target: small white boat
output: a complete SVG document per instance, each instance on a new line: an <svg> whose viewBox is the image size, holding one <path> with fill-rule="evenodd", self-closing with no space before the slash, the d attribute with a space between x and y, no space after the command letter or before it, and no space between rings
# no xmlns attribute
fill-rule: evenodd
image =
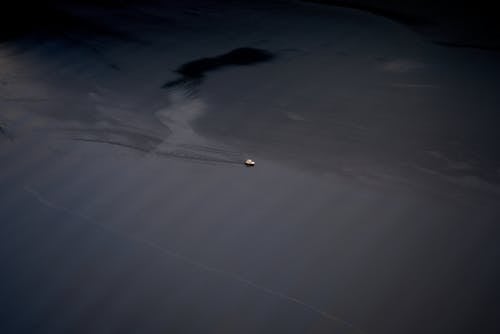
<svg viewBox="0 0 500 334"><path fill-rule="evenodd" d="M248 159L247 160L246 159L244 163L247 167L251 167L255 166L255 162L253 160L249 159Z"/></svg>

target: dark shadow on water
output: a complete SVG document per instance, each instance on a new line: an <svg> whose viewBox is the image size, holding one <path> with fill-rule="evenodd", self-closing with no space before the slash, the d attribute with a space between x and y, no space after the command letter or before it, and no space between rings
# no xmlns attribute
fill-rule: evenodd
<svg viewBox="0 0 500 334"><path fill-rule="evenodd" d="M309 2L336 6L355 9L372 13L372 14L382 16L399 23L415 26L421 26L430 24L432 21L427 18L420 16L416 13L406 12L393 5L391 6L384 2L379 3L371 1L335 0L302 0L305 2Z"/></svg>
<svg viewBox="0 0 500 334"><path fill-rule="evenodd" d="M7 131L6 127L2 124L0 124L0 135L12 141L14 139L10 132Z"/></svg>
<svg viewBox="0 0 500 334"><path fill-rule="evenodd" d="M469 42L458 42L438 41L434 41L434 44L450 48L462 48L475 49L489 51L496 51L496 52L500 51L500 44L494 45L482 45L475 43Z"/></svg>
<svg viewBox="0 0 500 334"><path fill-rule="evenodd" d="M205 76L206 73L212 71L228 66L239 66L252 65L272 60L275 57L273 53L262 49L246 47L235 49L227 53L218 56L203 58L188 62L179 67L175 72L181 75L182 77L178 79L170 81L164 84L161 88L168 88L181 85L189 86L187 87L191 89L193 85L198 85Z"/></svg>
<svg viewBox="0 0 500 334"><path fill-rule="evenodd" d="M132 34L112 25L108 19L113 16L104 16L104 19L97 19L91 15L77 14L73 13L62 6L73 3L80 6L87 5L92 5L109 10L119 8L124 8L133 2L127 1L117 1L105 0L100 2L96 1L71 1L49 0L41 2L18 2L10 1L5 5L0 5L0 43L14 40L21 37L33 36L40 38L68 37L74 34L91 38L100 37L107 37L112 39L144 45L148 45L148 42L135 38Z"/></svg>
<svg viewBox="0 0 500 334"><path fill-rule="evenodd" d="M491 51L500 51L500 22L493 1L480 0L472 2L459 2L448 0L395 1L391 0L301 0L305 2L355 9L371 13L405 25L425 36L429 36L431 41L443 46L469 48Z"/></svg>

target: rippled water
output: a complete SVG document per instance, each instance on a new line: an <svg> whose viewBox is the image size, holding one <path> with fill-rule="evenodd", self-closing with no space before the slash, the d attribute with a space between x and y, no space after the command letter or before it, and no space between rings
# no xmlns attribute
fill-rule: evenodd
<svg viewBox="0 0 500 334"><path fill-rule="evenodd" d="M361 11L279 1L223 4L189 1L181 5L137 5L123 8L71 7L66 9L86 23L63 31L29 35L0 44L0 259L1 333L201 333L449 333L497 333L498 287L500 160L497 147L500 59L497 53L471 49L454 49L436 45L400 24ZM259 51L244 65L227 56L239 49ZM207 59L209 64L186 80L185 64L204 65ZM256 160L256 168L244 168L246 158ZM165 82L178 83L163 89Z"/></svg>

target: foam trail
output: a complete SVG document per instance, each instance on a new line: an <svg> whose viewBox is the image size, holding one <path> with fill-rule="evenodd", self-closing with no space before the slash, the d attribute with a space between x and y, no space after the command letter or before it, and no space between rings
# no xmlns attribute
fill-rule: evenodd
<svg viewBox="0 0 500 334"><path fill-rule="evenodd" d="M216 163L221 164L242 165L242 159L237 160L235 159L231 160L222 158L211 157L209 156L197 155L189 152L185 153L179 150L175 151L155 151L155 148L148 149L135 145L128 144L117 141L109 140L94 139L90 138L82 138L74 137L69 140L93 143L105 144L123 147L129 149L136 150L147 154L182 160L186 160L194 162L212 164Z"/></svg>
<svg viewBox="0 0 500 334"><path fill-rule="evenodd" d="M97 228L136 243L141 244L157 251L164 256L176 259L206 272L211 272L253 288L266 294L297 305L303 308L315 313L324 318L337 323L341 324L347 328L351 329L354 333L362 334L366 334L365 332L351 323L339 317L320 309L317 307L292 296L288 295L267 287L263 286L236 273L224 270L199 262L176 251L162 246L150 240L135 236L107 226L98 223L89 217L52 202L43 196L36 190L27 185L24 188L25 191L35 197L38 202L44 206L59 211L64 212L69 215L80 219Z"/></svg>
<svg viewBox="0 0 500 334"><path fill-rule="evenodd" d="M168 93L169 104L154 112L155 119L169 130L170 134L154 145L142 146L127 142L125 138L122 140L94 137L96 136L88 137L75 136L68 139L75 141L102 144L118 146L138 151L145 153L145 157L154 156L186 160L197 163L208 164L219 164L242 165L244 159L241 153L221 146L217 143L210 143L196 133L192 126L192 122L199 118L205 111L206 105L203 100L195 96L189 96L188 91L180 90L173 90Z"/></svg>

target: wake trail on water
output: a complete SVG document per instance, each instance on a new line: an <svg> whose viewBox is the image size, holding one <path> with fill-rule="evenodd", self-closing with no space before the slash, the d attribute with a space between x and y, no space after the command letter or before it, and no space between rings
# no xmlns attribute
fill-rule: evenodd
<svg viewBox="0 0 500 334"><path fill-rule="evenodd" d="M172 158L182 160L186 160L194 162L213 164L220 164L241 165L243 160L242 156L234 159L224 158L217 158L182 150L166 151L158 151L153 149L141 147L141 146L129 144L118 141L93 138L88 138L72 137L70 140L82 142L104 144L122 147L128 149L135 150L147 154L168 158ZM213 152L220 153L215 151L215 148Z"/></svg>

